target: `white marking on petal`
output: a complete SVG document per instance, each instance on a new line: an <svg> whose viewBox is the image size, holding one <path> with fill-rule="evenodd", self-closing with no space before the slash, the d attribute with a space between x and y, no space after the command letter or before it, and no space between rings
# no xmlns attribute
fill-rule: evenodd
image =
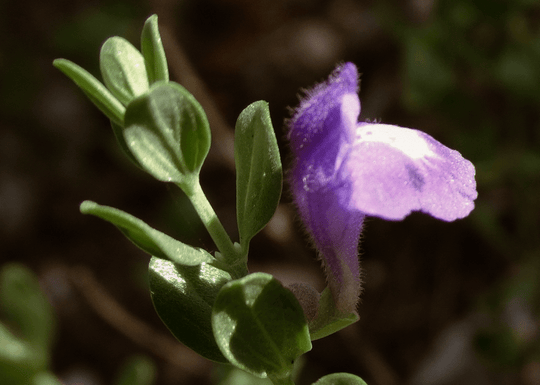
<svg viewBox="0 0 540 385"><path fill-rule="evenodd" d="M341 106L342 116L347 119L351 126L356 126L360 112L360 103L358 95L350 93L346 94L342 97L342 102Z"/></svg>
<svg viewBox="0 0 540 385"><path fill-rule="evenodd" d="M415 160L430 157L438 157L430 148L428 143L419 131L397 126L385 124L361 124L357 126L356 135L356 141L361 142L377 142L389 145L402 152L410 158Z"/></svg>

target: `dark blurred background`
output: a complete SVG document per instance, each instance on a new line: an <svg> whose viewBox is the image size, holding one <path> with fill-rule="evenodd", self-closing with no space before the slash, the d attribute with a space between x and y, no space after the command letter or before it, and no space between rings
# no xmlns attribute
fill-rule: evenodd
<svg viewBox="0 0 540 385"><path fill-rule="evenodd" d="M37 273L43 288L54 307L59 322L51 369L67 384L110 384L119 366L132 354L144 354L157 364L157 384L211 384L214 366L175 342L153 310L146 284L148 256L128 242L111 224L78 213L79 203L88 199L132 213L157 228L188 243L214 250L213 245L182 194L133 168L117 147L107 120L51 62L58 57L70 59L99 77L99 48L106 38L120 34L138 47L142 25L149 15L157 12L173 79L185 85L207 109L213 130L213 149L202 173L202 185L229 233L236 238L234 173L231 143L235 119L244 107L258 99L268 100L285 165L289 160L284 124L301 91L324 79L339 61L354 61L361 71L362 118L421 129L462 154L476 165L479 197L469 218L448 224L417 212L402 222L368 221L360 248L365 280L359 322L337 334L314 342L313 350L307 354L299 384L309 384L325 374L342 371L362 376L370 385L540 384L540 2L533 0L162 0L136 1L28 0L0 2L0 263L20 261ZM322 289L325 284L313 251L306 244L285 189L283 201L270 225L252 241L250 269L274 273L285 282L304 280Z"/></svg>

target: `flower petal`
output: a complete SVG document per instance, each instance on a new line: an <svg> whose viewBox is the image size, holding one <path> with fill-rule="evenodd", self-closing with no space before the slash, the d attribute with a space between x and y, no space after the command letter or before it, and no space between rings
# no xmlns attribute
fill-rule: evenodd
<svg viewBox="0 0 540 385"><path fill-rule="evenodd" d="M361 290L360 269L357 249L362 225L366 214L392 220L401 220L413 211L422 211L442 220L450 221L467 216L474 207L474 201L477 197L474 166L457 152L446 147L428 135L416 130L383 124L359 123L360 103L357 93L358 72L353 64L347 63L337 67L328 80L309 91L289 122L289 137L295 161L288 175L294 200L303 221L321 255L336 308L340 311L354 312L358 296Z"/></svg>
<svg viewBox="0 0 540 385"><path fill-rule="evenodd" d="M350 206L366 214L392 220L401 220L413 211L422 211L442 220L451 221L467 216L474 207L474 201L477 197L474 166L458 152L443 145L428 135L417 130L382 124L359 123L357 127L356 139L347 157L346 163L340 170L341 178L349 178L354 185Z"/></svg>
<svg viewBox="0 0 540 385"><path fill-rule="evenodd" d="M303 156L319 146L328 135L337 136L344 136L346 140L350 141L354 140L355 132L355 126L360 110L359 102L355 105L354 98L358 99L358 72L353 63L345 63L334 70L327 81L314 87L301 102L299 107L295 111L293 117L287 122L290 128L289 137L291 148L296 158L302 160ZM349 95L345 100L353 108L341 109L345 95ZM342 118L351 124L341 125ZM347 116L342 117L342 110L346 111ZM343 129L337 131L336 126ZM352 104L349 97L353 97Z"/></svg>
<svg viewBox="0 0 540 385"><path fill-rule="evenodd" d="M361 290L361 278L358 254L358 244L363 222L365 215L357 210L347 208L347 202L350 202L352 189L350 185L336 185L343 182L335 179L329 180L324 177L311 186L306 185L303 179L291 178L291 187L299 213L322 259L328 282L337 308L343 312L355 312L357 300ZM309 175L309 170L302 170L297 168L292 171L301 175ZM316 180L318 175L314 174L308 177Z"/></svg>
<svg viewBox="0 0 540 385"><path fill-rule="evenodd" d="M352 185L349 181L336 179L336 165L342 163L356 136L356 124L360 110L360 105L357 93L357 82L358 74L355 66L349 62L335 69L328 81L315 87L301 103L288 123L290 128L289 138L296 162L288 173L292 192L301 217L321 256L336 306L342 312L354 312L360 289L360 271L357 247L364 217L363 213L349 207L351 199Z"/></svg>

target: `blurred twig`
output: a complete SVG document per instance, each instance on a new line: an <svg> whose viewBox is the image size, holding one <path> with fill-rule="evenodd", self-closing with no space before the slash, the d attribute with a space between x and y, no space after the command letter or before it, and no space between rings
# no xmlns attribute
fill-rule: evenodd
<svg viewBox="0 0 540 385"><path fill-rule="evenodd" d="M95 278L93 273L86 267L76 267L69 270L70 281L80 292L94 311L98 315L117 331L163 360L190 375L198 375L207 365L207 361L186 347L172 339L156 331L122 307L105 289Z"/></svg>
<svg viewBox="0 0 540 385"><path fill-rule="evenodd" d="M234 170L234 135L232 129L228 126L205 85L196 72L182 47L174 35L171 28L165 23L160 22L160 32L166 53L170 69L176 80L192 93L202 106L206 113L211 127L212 135L212 145L209 156L209 160L224 166L230 170Z"/></svg>
<svg viewBox="0 0 540 385"><path fill-rule="evenodd" d="M353 327L342 329L338 334L343 342L349 347L348 351L358 362L362 363L363 368L368 372L370 377L374 380L373 384L380 385L396 385L400 383L397 375L381 354L368 342L359 338L358 329Z"/></svg>

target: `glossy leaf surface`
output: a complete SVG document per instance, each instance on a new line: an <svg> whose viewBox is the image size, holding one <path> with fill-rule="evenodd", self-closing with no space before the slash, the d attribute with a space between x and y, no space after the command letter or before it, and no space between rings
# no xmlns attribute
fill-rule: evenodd
<svg viewBox="0 0 540 385"><path fill-rule="evenodd" d="M237 195L237 214L241 245L245 251L250 240L257 233L266 225L273 215L277 207L281 195L282 183L282 168L278 146L271 120L267 103L263 101L257 101L244 109L237 120L235 132L235 152Z"/></svg>
<svg viewBox="0 0 540 385"><path fill-rule="evenodd" d="M345 373L334 373L323 377L314 383L313 385L368 385L359 377L351 374Z"/></svg>
<svg viewBox="0 0 540 385"><path fill-rule="evenodd" d="M269 274L261 273L254 273L243 278L229 282L222 289L216 299L212 315L212 324L217 343L227 359L237 367L257 376L281 380L289 378L292 372L294 361L302 354L310 350L311 346L307 324L301 307L294 295Z"/></svg>
<svg viewBox="0 0 540 385"><path fill-rule="evenodd" d="M86 201L81 204L80 209L83 214L92 214L113 224L131 241L137 246L146 252L153 256L172 261L176 263L188 266L194 266L204 262L209 263L215 260L209 253L204 250L187 245L169 236L154 229L141 220L133 216L118 209L100 205L90 201Z"/></svg>
<svg viewBox="0 0 540 385"><path fill-rule="evenodd" d="M157 83L151 87L149 92L131 102L126 109L124 137L131 152L145 170L159 180L167 182L175 182L188 189L192 185L209 150L211 137L209 126L206 116L201 106L187 90L178 84L171 82L167 83Z"/></svg>
<svg viewBox="0 0 540 385"><path fill-rule="evenodd" d="M212 330L211 318L214 301L221 287L231 279L229 274L209 264L204 263L197 266L183 266L175 264L169 261L153 257L149 265L149 282L152 301L159 316L174 336L184 344L199 354L211 360L219 362L228 362L216 344Z"/></svg>

